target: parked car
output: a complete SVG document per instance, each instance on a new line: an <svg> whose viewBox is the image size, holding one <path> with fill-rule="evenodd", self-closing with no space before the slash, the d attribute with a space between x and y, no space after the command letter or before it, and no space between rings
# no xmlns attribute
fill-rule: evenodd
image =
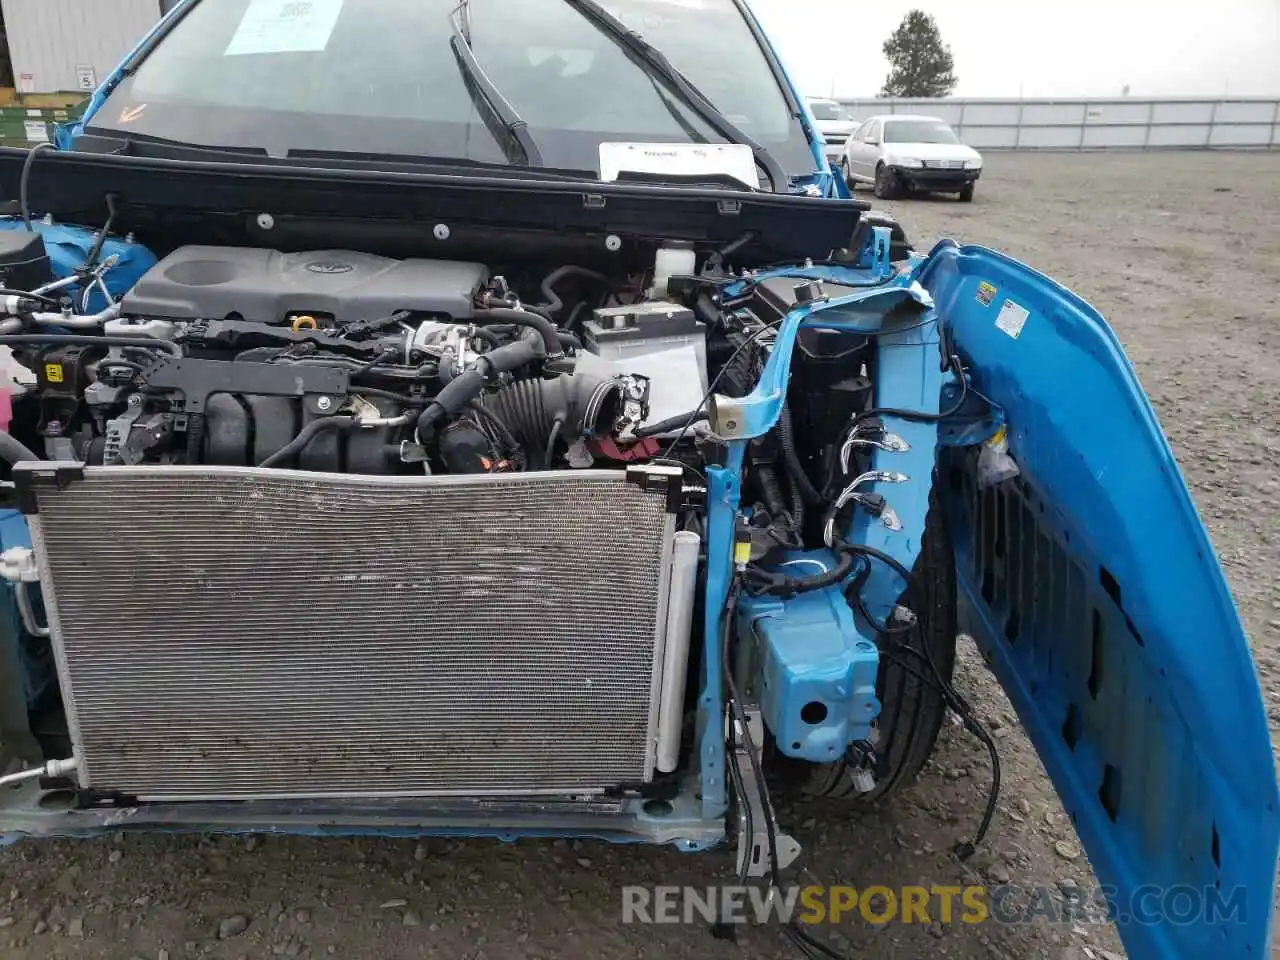
<svg viewBox="0 0 1280 960"><path fill-rule="evenodd" d="M845 106L835 100L819 98L808 98L807 104L814 118L818 130L824 140L824 151L830 159L838 161L841 157L846 140L856 130L858 123Z"/></svg>
<svg viewBox="0 0 1280 960"><path fill-rule="evenodd" d="M971 201L982 170L982 157L976 150L963 144L945 121L931 116L893 114L874 116L863 122L845 142L840 169L850 186L861 183L873 184L876 197L887 199L897 198L904 192L954 192L965 202Z"/></svg>
<svg viewBox="0 0 1280 960"><path fill-rule="evenodd" d="M887 219L839 193L802 103L745 2L358 0L322 4L187 0L130 55L51 148L0 149L0 193L21 212L0 218L0 340L29 372L28 388L0 397L0 574L0 841L150 830L588 837L699 850L736 843L739 877L774 877L799 853L769 795L784 789L807 818L900 802L951 711L992 755L990 793L956 851L971 854L998 811L997 743L951 681L961 610L1059 791L1134 959L1268 956L1280 809L1264 704L1227 583L1168 444L1115 335L1095 310L1057 283L1002 253L943 240L927 254L903 249ZM1236 907L1153 922L1149 883L1165 892L1217 890ZM911 142L912 119L878 118L871 128L886 149ZM864 811L858 830L889 829Z"/></svg>

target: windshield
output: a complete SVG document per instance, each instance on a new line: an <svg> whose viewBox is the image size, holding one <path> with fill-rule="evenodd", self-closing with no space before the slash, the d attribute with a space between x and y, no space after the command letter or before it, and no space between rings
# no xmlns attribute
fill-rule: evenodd
<svg viewBox="0 0 1280 960"><path fill-rule="evenodd" d="M501 132L486 125L451 48L450 15L460 4L451 0L200 0L121 84L90 123L91 130L138 134L204 146L262 149L273 156L316 151L452 158L491 163L509 163ZM526 123L548 166L597 172L602 141L723 141L670 89L657 83L615 41L563 0L470 0L459 10L475 55L488 77ZM811 173L816 164L767 58L734 0L606 0L603 6L660 50L740 129L769 149L790 174Z"/></svg>
<svg viewBox="0 0 1280 960"><path fill-rule="evenodd" d="M810 102L810 107L815 119L823 121L848 121L852 118L842 106L833 102L827 101L825 102Z"/></svg>
<svg viewBox="0 0 1280 960"><path fill-rule="evenodd" d="M956 144L960 142L953 131L947 124L940 121L899 121L886 121L883 139L883 143L917 143L940 144Z"/></svg>

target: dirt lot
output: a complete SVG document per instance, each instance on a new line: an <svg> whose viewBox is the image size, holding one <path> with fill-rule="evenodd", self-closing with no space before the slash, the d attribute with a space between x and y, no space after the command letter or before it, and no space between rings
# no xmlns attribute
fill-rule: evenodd
<svg viewBox="0 0 1280 960"><path fill-rule="evenodd" d="M0 852L0 949L11 960L46 958L466 957L470 958L797 957L774 930L748 930L738 946L714 941L702 927L623 927L619 921L622 884L709 884L726 875L728 858L555 842L502 845L492 842L148 837L12 847ZM1274 732L1280 721L1280 417L1280 154L994 155L971 206L940 198L891 204L919 246L946 235L1003 248L1079 291L1113 320L1164 423L1216 542L1256 649ZM1004 758L1006 788L988 849L963 867L946 851L971 830L987 781L986 759L957 727L944 730L942 747L918 784L897 807L836 824L790 818L807 850L805 863L814 879L854 884L958 883L976 879L1054 886L1090 882L1089 870L1036 757L989 676L969 651L958 682L996 732ZM840 946L855 956L991 958L1113 959L1123 953L1110 929L865 925L842 928Z"/></svg>

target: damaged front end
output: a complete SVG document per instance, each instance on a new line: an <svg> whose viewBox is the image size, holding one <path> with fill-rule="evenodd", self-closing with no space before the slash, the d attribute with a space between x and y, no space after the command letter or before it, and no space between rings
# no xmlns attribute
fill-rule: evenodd
<svg viewBox="0 0 1280 960"><path fill-rule="evenodd" d="M47 253L25 289L4 296L0 343L13 350L20 379L3 442L9 503L0 531L13 602L0 622L0 829L8 840L130 829L592 837L702 850L733 839L742 878L773 877L801 852L774 817L769 785L803 801L859 806L894 795L923 767L948 709L993 753L992 798L956 851L981 843L996 808L995 745L951 680L960 610L1009 691L1106 881L1130 892L1153 863L1167 880L1242 883L1265 915L1277 840L1274 779L1248 653L1216 563L1149 408L1103 321L1055 284L990 252L943 243L927 257L901 251L892 226L855 202L681 188L491 180L482 204L450 178L401 176L387 193L341 173L244 166L220 199L246 216L190 210L190 177L219 175L194 163L155 169L131 157L44 157L29 184L47 218L33 232ZM1211 635L1232 704L1211 718L1213 688L1190 670L1192 646ZM1210 924L1174 934L1120 927L1152 956L1223 934ZM1178 758L1139 748L1165 735L1193 771L1178 802L1156 802ZM1172 618L1155 590L1161 575L1175 577L1186 610ZM1076 413L1106 397L1111 435ZM404 207L454 209L456 220L405 220ZM24 156L0 154L0 185L18 181ZM16 220L0 231L24 257L34 242ZM94 244L97 216L129 234ZM1265 923L1238 935L1250 946L1264 942ZM1072 364L1064 385L1054 380L1053 358ZM1140 516L1162 525L1147 545ZM1263 823L1251 841L1234 825Z"/></svg>

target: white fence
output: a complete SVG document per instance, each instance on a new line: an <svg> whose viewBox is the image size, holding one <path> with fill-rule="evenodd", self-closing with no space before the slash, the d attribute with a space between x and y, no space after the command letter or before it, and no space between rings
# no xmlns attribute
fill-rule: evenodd
<svg viewBox="0 0 1280 960"><path fill-rule="evenodd" d="M857 119L884 113L919 113L940 117L952 125L964 142L978 148L994 149L1061 150L1187 148L1280 148L1280 98L1042 99L946 99L889 99L841 100Z"/></svg>

